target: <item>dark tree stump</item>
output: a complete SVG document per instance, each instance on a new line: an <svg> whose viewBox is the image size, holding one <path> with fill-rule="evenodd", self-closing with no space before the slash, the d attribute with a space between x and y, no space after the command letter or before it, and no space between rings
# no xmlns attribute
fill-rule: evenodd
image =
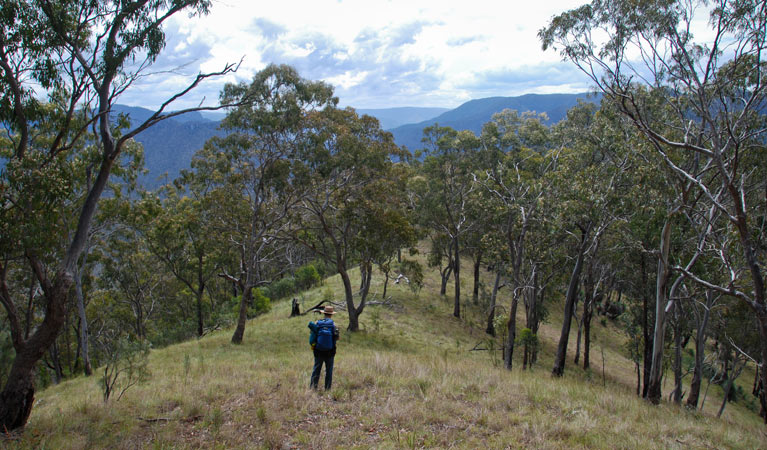
<svg viewBox="0 0 767 450"><path fill-rule="evenodd" d="M299 301L295 298L293 298L292 301L292 307L290 317L294 317L299 316L301 315L299 305L300 305Z"/></svg>

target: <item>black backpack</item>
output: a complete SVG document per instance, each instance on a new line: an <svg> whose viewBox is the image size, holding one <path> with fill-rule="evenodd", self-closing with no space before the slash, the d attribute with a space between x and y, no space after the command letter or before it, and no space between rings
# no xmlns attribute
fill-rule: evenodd
<svg viewBox="0 0 767 450"><path fill-rule="evenodd" d="M332 319L322 319L317 322L317 342L315 348L316 350L327 351L334 349L334 336L335 326Z"/></svg>

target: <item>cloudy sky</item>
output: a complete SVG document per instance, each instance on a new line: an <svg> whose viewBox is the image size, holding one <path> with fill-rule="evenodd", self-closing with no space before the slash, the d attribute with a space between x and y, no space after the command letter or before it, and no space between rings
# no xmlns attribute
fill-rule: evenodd
<svg viewBox="0 0 767 450"><path fill-rule="evenodd" d="M248 0L213 0L211 14L199 19L180 13L166 27L167 43L165 51L152 69L156 74L146 77L121 99L121 103L154 108L198 72L219 70L227 63L243 61L238 72L225 80L209 82L178 107L196 105L204 95L206 104L214 103L224 82L247 81L268 63L291 64L305 78L325 81L333 85L342 105L360 108L381 108L405 106L455 107L468 100L492 96L514 96L529 93L554 93L583 92L589 88L588 80L571 64L563 62L555 51L542 52L537 33L556 14L584 4L586 0L511 1L395 0L282 0L267 2Z"/></svg>

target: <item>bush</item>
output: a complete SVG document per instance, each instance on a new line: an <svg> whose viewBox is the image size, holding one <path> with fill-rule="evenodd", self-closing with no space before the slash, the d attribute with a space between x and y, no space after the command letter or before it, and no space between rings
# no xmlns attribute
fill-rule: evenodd
<svg viewBox="0 0 767 450"><path fill-rule="evenodd" d="M249 306L248 311L248 317L251 318L267 313L271 310L271 303L270 298L265 296L261 291L261 289L257 288L253 292L253 305Z"/></svg>
<svg viewBox="0 0 767 450"><path fill-rule="evenodd" d="M295 273L295 285L300 290L306 290L319 284L321 280L319 273L313 264L308 264L300 267Z"/></svg>
<svg viewBox="0 0 767 450"><path fill-rule="evenodd" d="M537 335L533 333L530 328L523 328L520 332L516 340L516 345L526 345L532 349L536 349L539 343Z"/></svg>
<svg viewBox="0 0 767 450"><path fill-rule="evenodd" d="M310 264L317 270L320 280L320 284L322 284L322 280L327 277L335 273L335 267L328 265L325 261L321 260L317 260Z"/></svg>
<svg viewBox="0 0 767 450"><path fill-rule="evenodd" d="M255 288L253 291L251 304L247 305L246 317L250 319L266 313L271 310L271 299L265 295L260 288ZM234 321L236 321L239 314L239 310L242 297L243 296L240 295L230 298L230 310Z"/></svg>
<svg viewBox="0 0 767 450"><path fill-rule="evenodd" d="M296 280L291 277L286 277L270 284L267 289L266 288L264 294L272 298L279 299L287 297L295 293L296 291Z"/></svg>
<svg viewBox="0 0 767 450"><path fill-rule="evenodd" d="M414 260L403 259L400 265L400 270L409 280L409 287L413 293L418 294L423 286L424 277L423 272L423 268L420 263Z"/></svg>
<svg viewBox="0 0 767 450"><path fill-rule="evenodd" d="M149 342L142 340L137 341L123 336L116 339L102 342L104 352L107 356L107 362L102 368L103 373L99 381L103 391L103 399L106 403L113 394L117 394L117 402L129 388L148 379L150 375L148 368L148 358L150 347Z"/></svg>

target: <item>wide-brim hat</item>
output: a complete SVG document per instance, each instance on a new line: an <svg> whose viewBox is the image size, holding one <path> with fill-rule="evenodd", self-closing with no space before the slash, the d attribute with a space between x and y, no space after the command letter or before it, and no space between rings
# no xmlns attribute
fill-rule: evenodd
<svg viewBox="0 0 767 450"><path fill-rule="evenodd" d="M326 315L331 315L335 314L334 307L329 305L324 307L323 312Z"/></svg>

